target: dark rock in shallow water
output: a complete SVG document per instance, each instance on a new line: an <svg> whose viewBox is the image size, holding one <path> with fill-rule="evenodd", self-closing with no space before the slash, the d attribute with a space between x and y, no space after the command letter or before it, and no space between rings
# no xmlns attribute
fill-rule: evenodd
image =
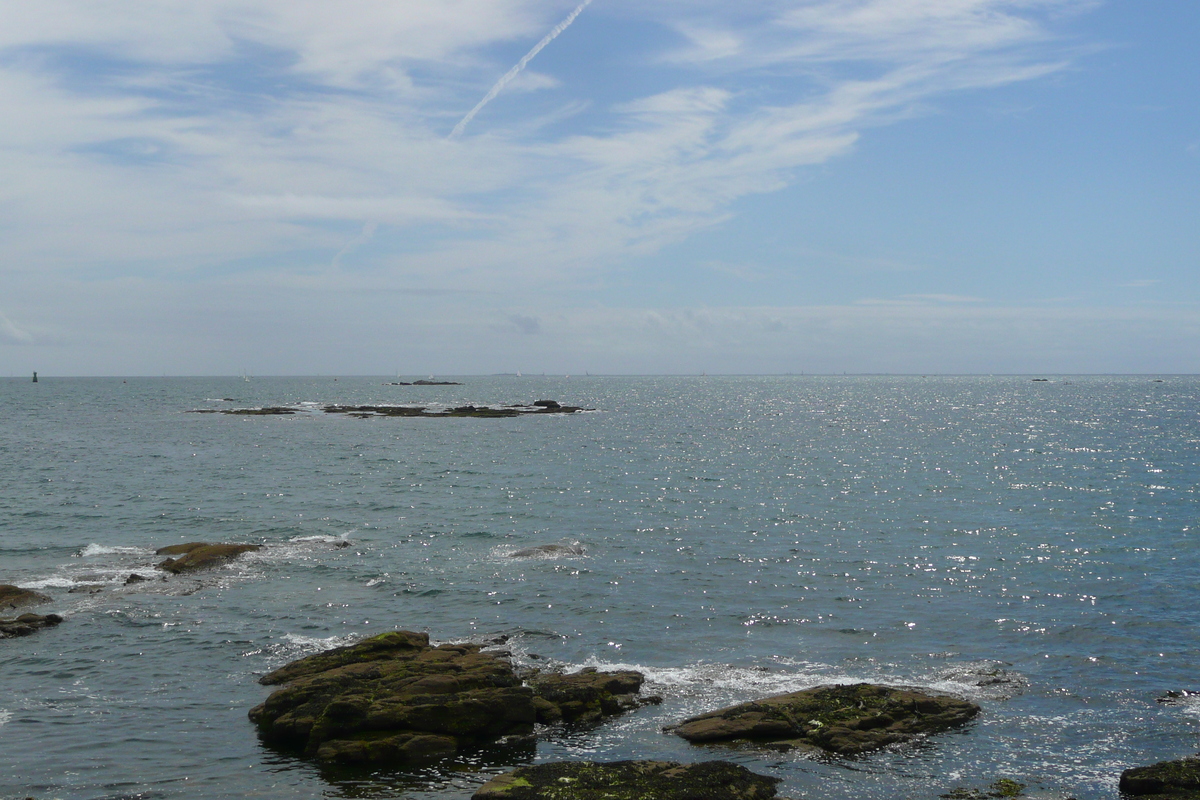
<svg viewBox="0 0 1200 800"><path fill-rule="evenodd" d="M582 544L550 544L534 546L518 550L509 554L509 558L551 558L567 556L581 556L586 554L586 549Z"/></svg>
<svg viewBox="0 0 1200 800"><path fill-rule="evenodd" d="M693 743L750 740L800 748L817 748L839 754L853 755L964 724L980 711L977 705L952 697L864 683L860 684L823 686L722 709L689 719L670 730Z"/></svg>
<svg viewBox="0 0 1200 800"><path fill-rule="evenodd" d="M349 764L387 763L400 766L444 757L508 737L530 736L539 718L564 719L575 713L574 702L587 707L584 697L603 708L606 696L588 696L589 689L604 689L600 672L563 691L566 712L555 700L537 697L535 688L525 686L507 661L472 644L430 646L426 633L395 631L299 660L265 676L259 681L267 685L288 684L248 713L267 743L298 749L325 762ZM630 685L626 677L617 678L618 688Z"/></svg>
<svg viewBox="0 0 1200 800"><path fill-rule="evenodd" d="M40 615L29 613L19 615L16 619L8 620L0 620L0 638L11 638L28 635L45 628L55 626L63 622L62 617L55 614Z"/></svg>
<svg viewBox="0 0 1200 800"><path fill-rule="evenodd" d="M179 558L169 558L157 565L161 569L175 574L212 568L223 564L244 553L260 550L262 545L240 544L213 544L200 542L167 546L156 550L156 555L179 555Z"/></svg>
<svg viewBox="0 0 1200 800"><path fill-rule="evenodd" d="M1173 690L1165 693L1156 698L1157 702L1169 705L1186 705L1191 703L1200 702L1200 691L1188 690L1183 690L1177 691Z"/></svg>
<svg viewBox="0 0 1200 800"><path fill-rule="evenodd" d="M9 610L49 602L51 598L38 592L11 585L0 584L0 610Z"/></svg>
<svg viewBox="0 0 1200 800"><path fill-rule="evenodd" d="M600 672L592 668L586 668L580 672L569 674L548 673L538 675L529 681L536 695L534 702L537 712L537 721L546 724L562 722L588 724L649 704L661 703L661 698L655 696L641 697L639 693L645 678L641 673L631 671L613 672Z"/></svg>
<svg viewBox="0 0 1200 800"><path fill-rule="evenodd" d="M624 761L611 763L575 762L550 763L520 768L490 780L472 796L472 800L766 800L775 797L778 779L755 774L742 766L722 761L714 761L688 765L671 762L643 761Z"/></svg>
<svg viewBox="0 0 1200 800"><path fill-rule="evenodd" d="M1125 770L1120 777L1119 790L1125 794L1141 797L1180 800L1184 799L1193 800L1200 799L1200 756L1193 756L1188 758Z"/></svg>

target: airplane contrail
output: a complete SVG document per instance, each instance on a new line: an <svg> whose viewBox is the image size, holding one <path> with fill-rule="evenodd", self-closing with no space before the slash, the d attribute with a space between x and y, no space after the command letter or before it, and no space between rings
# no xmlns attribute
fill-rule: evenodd
<svg viewBox="0 0 1200 800"><path fill-rule="evenodd" d="M481 109L501 92L507 84L513 80L540 51L571 25L583 10L590 4L593 0L583 0L565 19L556 26L523 57L515 66L502 76L478 104L465 115L454 128L450 134L451 138L459 136L465 128Z"/></svg>

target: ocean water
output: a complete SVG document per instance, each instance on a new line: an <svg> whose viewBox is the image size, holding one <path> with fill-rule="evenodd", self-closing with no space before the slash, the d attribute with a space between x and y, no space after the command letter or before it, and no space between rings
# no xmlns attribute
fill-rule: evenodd
<svg viewBox="0 0 1200 800"><path fill-rule="evenodd" d="M793 377L488 377L443 387L384 386L381 378L1 380L0 388L0 580L50 593L63 625L0 645L0 798L465 798L491 774L527 760L655 758L686 761L727 758L782 779L781 794L798 798L932 798L957 786L982 787L1005 775L1053 797L1116 798L1120 770L1200 750L1200 705L1155 702L1167 690L1200 689L1200 502L1200 379L1193 377ZM261 744L245 713L269 694L256 677L297 657L393 628L427 630L435 641L485 640L502 635L519 664L639 669L665 701L586 731L550 730L536 749L421 770L331 771ZM824 683L862 680L931 687L968 697L984 707L978 721L960 731L853 759L691 745L660 730L665 724L723 705ZM320 413L321 403L500 404L552 399L597 410L583 414L503 419L360 419ZM196 540L260 543L266 548L212 573L164 579L153 569L155 547ZM295 416L240 417L187 410L294 404ZM520 548L553 543L579 545L583 552L552 558L512 557ZM126 587L131 572L153 579Z"/></svg>

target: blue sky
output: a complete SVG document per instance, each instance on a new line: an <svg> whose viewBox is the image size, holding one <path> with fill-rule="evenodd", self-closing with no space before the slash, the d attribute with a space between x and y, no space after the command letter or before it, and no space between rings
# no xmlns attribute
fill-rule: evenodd
<svg viewBox="0 0 1200 800"><path fill-rule="evenodd" d="M276 1L46 0L0 6L0 375L262 374L688 373L885 372L905 373L1200 372L1200 3L1179 0L772 0L747 5L709 0L594 0L463 125L464 118L515 65L580 7L577 0Z"/></svg>

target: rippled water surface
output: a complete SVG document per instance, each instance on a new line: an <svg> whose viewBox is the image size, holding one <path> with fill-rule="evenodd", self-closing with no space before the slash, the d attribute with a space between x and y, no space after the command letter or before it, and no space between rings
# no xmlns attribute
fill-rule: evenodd
<svg viewBox="0 0 1200 800"><path fill-rule="evenodd" d="M980 787L1006 775L1061 797L1114 798L1121 769L1196 752L1200 706L1157 704L1167 690L1200 689L1200 574L1196 538L1200 476L1200 380L1191 377L799 378L463 378L462 386L408 387L362 379L71 379L0 382L0 580L50 593L63 625L0 645L0 798L467 797L489 775L523 759L728 758L783 779L781 795L813 798L932 798L956 786ZM480 757L471 764L415 772L334 773L260 744L245 713L269 693L256 676L297 657L395 627L424 630L438 641L511 637L507 645L520 663L637 668L666 700L590 731L550 731L535 752ZM968 729L857 759L824 759L761 750L697 748L660 731L663 725L721 705L824 683L861 680L935 687L975 699L984 712ZM595 408L595 413L500 419L356 418L319 412L321 403L502 404L539 399ZM265 549L209 574L164 578L153 569L156 547L195 540L261 543ZM296 415L252 417L184 412L261 405L295 405ZM544 544L578 545L552 558L513 557L521 549ZM125 586L132 572L152 579Z"/></svg>

